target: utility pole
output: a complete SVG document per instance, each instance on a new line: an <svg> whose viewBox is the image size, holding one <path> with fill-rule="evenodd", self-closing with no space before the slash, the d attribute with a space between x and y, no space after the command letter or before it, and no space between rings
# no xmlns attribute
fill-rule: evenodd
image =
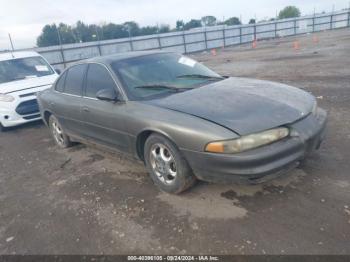
<svg viewBox="0 0 350 262"><path fill-rule="evenodd" d="M10 42L12 51L14 51L14 48L12 40L10 33L8 33L8 35Z"/></svg>
<svg viewBox="0 0 350 262"><path fill-rule="evenodd" d="M61 55L64 68L66 67L66 65L64 53L62 44L61 37L59 30L59 29L55 24L55 26L57 33L59 42Z"/></svg>
<svg viewBox="0 0 350 262"><path fill-rule="evenodd" d="M101 53L100 38L98 31L98 27L96 24L95 29L98 42L97 45L99 53L100 57L102 53L102 51Z"/></svg>
<svg viewBox="0 0 350 262"><path fill-rule="evenodd" d="M59 42L59 45L62 45L61 36L60 35L59 28L56 26L55 25L57 33Z"/></svg>
<svg viewBox="0 0 350 262"><path fill-rule="evenodd" d="M333 15L335 10L335 6L333 3L332 10L331 18L330 25L330 29L333 29Z"/></svg>
<svg viewBox="0 0 350 262"><path fill-rule="evenodd" d="M159 35L160 33L160 29L158 21L157 23L157 38L159 49L163 49L162 48L160 37Z"/></svg>

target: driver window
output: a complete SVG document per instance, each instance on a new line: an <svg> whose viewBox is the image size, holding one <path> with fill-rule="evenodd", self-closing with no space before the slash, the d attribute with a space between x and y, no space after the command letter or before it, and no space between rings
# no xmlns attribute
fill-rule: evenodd
<svg viewBox="0 0 350 262"><path fill-rule="evenodd" d="M102 66L98 64L89 64L86 80L86 86L85 95L86 97L95 98L98 91L102 89L108 89L115 90L116 86L115 87L115 83L107 69Z"/></svg>

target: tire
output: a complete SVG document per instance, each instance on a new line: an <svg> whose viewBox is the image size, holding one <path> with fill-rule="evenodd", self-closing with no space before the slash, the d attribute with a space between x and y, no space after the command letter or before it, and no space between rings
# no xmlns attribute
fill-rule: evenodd
<svg viewBox="0 0 350 262"><path fill-rule="evenodd" d="M145 143L144 150L144 157L147 170L155 184L163 191L169 193L178 194L186 190L195 184L196 178L193 174L191 169L186 160L181 154L174 143L173 143L168 139L161 135L157 134L151 134Z"/></svg>
<svg viewBox="0 0 350 262"><path fill-rule="evenodd" d="M72 144L70 140L68 135L66 135L61 126L57 118L53 115L51 115L49 119L49 124L50 130L56 144L57 145L61 148L67 148L71 146Z"/></svg>

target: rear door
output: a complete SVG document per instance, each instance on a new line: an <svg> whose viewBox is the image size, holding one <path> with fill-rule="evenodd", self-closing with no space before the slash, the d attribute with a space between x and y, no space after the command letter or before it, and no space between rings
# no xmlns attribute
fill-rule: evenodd
<svg viewBox="0 0 350 262"><path fill-rule="evenodd" d="M79 64L81 65L76 65L68 69L60 78L55 86L55 90L57 94L53 100L51 101L50 106L54 114L62 125L65 130L69 133L80 135L81 131L84 127L84 124L82 118L81 108L83 97L82 99L83 86L87 65L85 64Z"/></svg>
<svg viewBox="0 0 350 262"><path fill-rule="evenodd" d="M84 135L94 139L99 142L116 148L121 151L129 151L129 139L125 129L125 122L124 120L127 115L125 111L127 105L123 102L111 102L98 100L96 97L97 92L103 89L119 90L110 73L104 65L94 63L90 63L87 70L84 94L84 101L82 107L82 111L84 122L85 122Z"/></svg>

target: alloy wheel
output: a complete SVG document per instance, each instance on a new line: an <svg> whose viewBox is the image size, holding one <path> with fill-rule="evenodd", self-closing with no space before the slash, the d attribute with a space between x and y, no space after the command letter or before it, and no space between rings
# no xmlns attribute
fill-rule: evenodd
<svg viewBox="0 0 350 262"><path fill-rule="evenodd" d="M157 143L159 144L155 144L151 147L150 162L151 166L153 170L157 176L159 180L165 184L172 184L175 180L177 174L176 163L173 155L169 149L165 146L165 145Z"/></svg>
<svg viewBox="0 0 350 262"><path fill-rule="evenodd" d="M59 145L64 146L65 141L64 139L64 135L62 130L60 126L57 122L58 121L53 121L52 124L52 130L54 138Z"/></svg>

